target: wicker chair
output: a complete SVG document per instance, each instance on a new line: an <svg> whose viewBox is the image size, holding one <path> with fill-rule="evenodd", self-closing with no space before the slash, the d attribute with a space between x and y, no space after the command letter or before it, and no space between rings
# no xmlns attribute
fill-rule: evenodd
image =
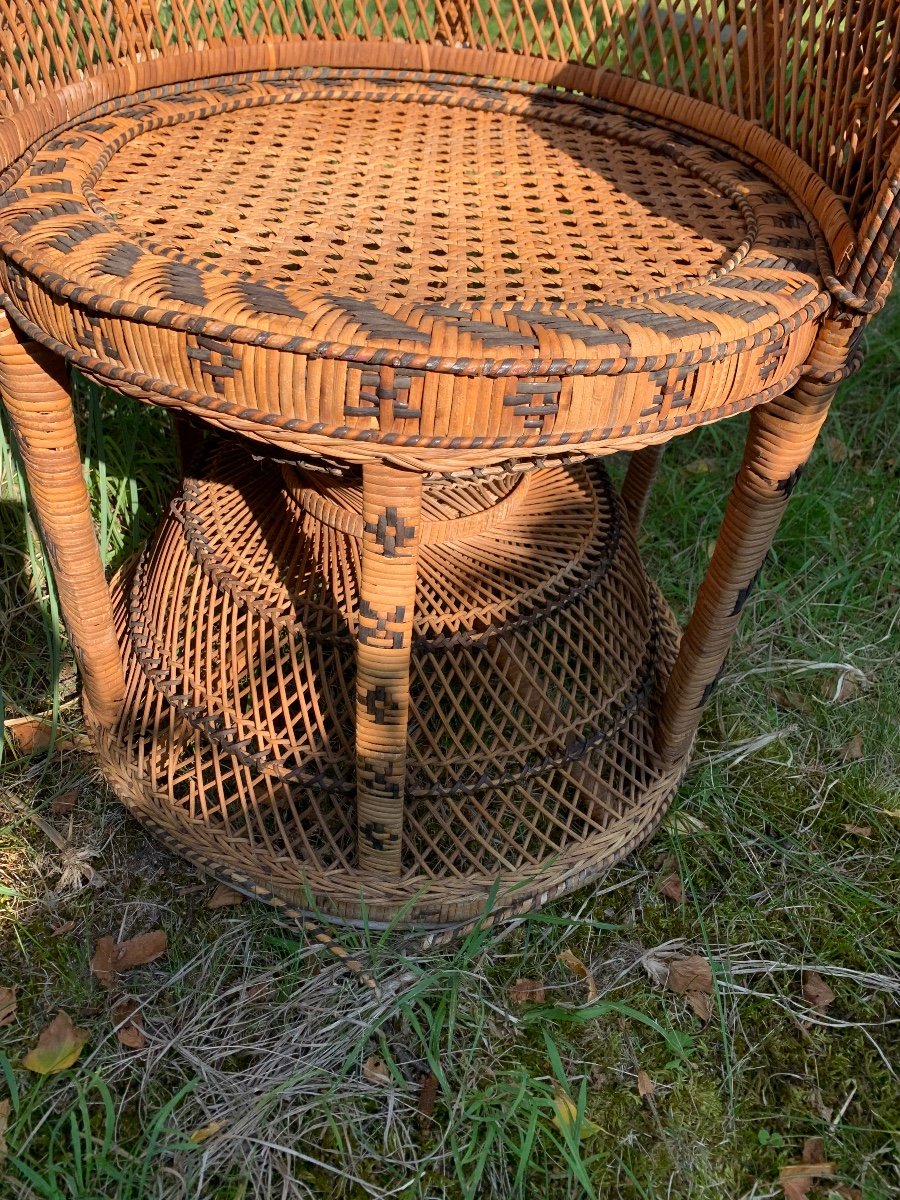
<svg viewBox="0 0 900 1200"><path fill-rule="evenodd" d="M839 383L858 364L864 325L884 302L900 240L900 0L762 3L422 0L0 0L0 75L6 98L0 133L0 390L19 444L83 684L85 716L105 775L131 811L206 871L301 918L314 909L342 922L404 922L450 933L480 915L521 912L592 878L653 833L677 784L745 602ZM106 584L90 517L67 381L69 367L126 395L172 410L183 453L183 484L151 545ZM678 433L750 409L746 450L700 596L683 636L644 570L634 541L664 443ZM621 496L609 484L602 457L633 451Z"/></svg>

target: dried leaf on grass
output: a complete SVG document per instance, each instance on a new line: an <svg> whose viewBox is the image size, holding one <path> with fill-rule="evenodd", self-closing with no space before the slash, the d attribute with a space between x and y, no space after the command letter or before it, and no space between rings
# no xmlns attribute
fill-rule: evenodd
<svg viewBox="0 0 900 1200"><path fill-rule="evenodd" d="M660 894L676 903L680 903L683 897L683 891L677 857L673 854L666 857L661 869L657 889Z"/></svg>
<svg viewBox="0 0 900 1200"><path fill-rule="evenodd" d="M664 828L682 838L708 831L708 826L698 818L686 812L670 810L664 821Z"/></svg>
<svg viewBox="0 0 900 1200"><path fill-rule="evenodd" d="M225 1128L227 1122L220 1120L212 1122L190 1134L188 1140L195 1145L201 1144Z"/></svg>
<svg viewBox="0 0 900 1200"><path fill-rule="evenodd" d="M88 1032L75 1026L69 1016L64 1012L60 1012L42 1032L35 1047L23 1058L22 1065L32 1072L42 1075L55 1074L73 1065L79 1057L82 1049L89 1037Z"/></svg>
<svg viewBox="0 0 900 1200"><path fill-rule="evenodd" d="M637 1074L637 1087L639 1095L642 1098L653 1095L655 1091L655 1086L649 1074L644 1069L638 1069Z"/></svg>
<svg viewBox="0 0 900 1200"><path fill-rule="evenodd" d="M50 810L53 815L66 815L74 810L80 794L80 788L72 788L54 797L50 803Z"/></svg>
<svg viewBox="0 0 900 1200"><path fill-rule="evenodd" d="M545 999L545 989L542 981L526 978L519 978L511 989L509 995L510 1003L515 1006L522 1006L526 1004L542 1004Z"/></svg>
<svg viewBox="0 0 900 1200"><path fill-rule="evenodd" d="M848 833L866 839L871 839L873 831L872 826L865 825L846 824L841 827Z"/></svg>
<svg viewBox="0 0 900 1200"><path fill-rule="evenodd" d="M17 1004L15 987L0 987L0 1027L10 1024L15 1018Z"/></svg>
<svg viewBox="0 0 900 1200"><path fill-rule="evenodd" d="M684 469L687 473L695 475L702 475L715 472L720 469L720 465L716 460L707 458L698 457L692 460L685 465Z"/></svg>
<svg viewBox="0 0 900 1200"><path fill-rule="evenodd" d="M563 1133L574 1134L577 1120L578 1111L575 1103L564 1089L558 1085L554 1085L554 1092L553 1103L554 1111L553 1122ZM599 1126L584 1116L578 1129L579 1139L584 1139L599 1131Z"/></svg>
<svg viewBox="0 0 900 1200"><path fill-rule="evenodd" d="M656 955L648 955L643 959L646 970L657 983L676 994L683 996L695 1014L704 1022L710 1019L712 1008L713 979L711 965L706 957L699 955L679 957L660 957Z"/></svg>
<svg viewBox="0 0 900 1200"><path fill-rule="evenodd" d="M783 710L800 713L809 716L813 710L809 700L799 692L776 687L771 689L769 694L776 707Z"/></svg>
<svg viewBox="0 0 900 1200"><path fill-rule="evenodd" d="M130 1049L143 1049L147 1043L144 1033L143 1018L139 1003L133 999L125 999L113 1008L112 1019L116 1029L116 1036L120 1044Z"/></svg>
<svg viewBox="0 0 900 1200"><path fill-rule="evenodd" d="M835 996L832 990L822 977L816 971L806 971L803 973L802 992L804 998L810 1006L820 1011L824 1012L834 1000Z"/></svg>
<svg viewBox="0 0 900 1200"><path fill-rule="evenodd" d="M678 994L686 994L692 991L698 991L711 994L713 984L711 967L707 958L700 955L693 955L669 960L666 987Z"/></svg>
<svg viewBox="0 0 900 1200"><path fill-rule="evenodd" d="M818 1179L834 1177L834 1163L824 1161L824 1145L821 1138L809 1138L804 1143L800 1164L789 1165L782 1168L779 1174L779 1182L786 1200L805 1200Z"/></svg>
<svg viewBox="0 0 900 1200"><path fill-rule="evenodd" d="M101 984L108 989L113 989L119 974L140 965L149 963L160 957L165 952L167 945L167 938L163 930L155 930L118 943L110 936L101 937L98 941L90 965L91 969Z"/></svg>
<svg viewBox="0 0 900 1200"><path fill-rule="evenodd" d="M225 907L239 905L245 902L245 896L224 884L219 884L206 904L207 909L213 910Z"/></svg>
<svg viewBox="0 0 900 1200"><path fill-rule="evenodd" d="M842 672L824 677L820 686L820 694L828 701L832 703L845 703L857 697L862 689L870 684L868 678L861 672L842 671Z"/></svg>
<svg viewBox="0 0 900 1200"><path fill-rule="evenodd" d="M430 1118L433 1113L438 1093L438 1080L434 1072L430 1072L422 1078L418 1104L418 1113L421 1118Z"/></svg>
<svg viewBox="0 0 900 1200"><path fill-rule="evenodd" d="M586 981L587 987L587 998L590 1003L598 999L599 993L593 974L583 961L570 949L566 947L558 956L558 960L571 970L577 977Z"/></svg>
<svg viewBox="0 0 900 1200"><path fill-rule="evenodd" d="M60 925L51 927L50 932L53 937L61 937L72 931L75 927L76 922L73 920L68 920L61 923Z"/></svg>
<svg viewBox="0 0 900 1200"><path fill-rule="evenodd" d="M865 756L862 734L857 733L844 744L840 751L841 760L846 762L862 760Z"/></svg>
<svg viewBox="0 0 900 1200"><path fill-rule="evenodd" d="M389 1071L383 1060L379 1057L373 1055L366 1059L363 1065L362 1072L364 1078L371 1083L381 1085L389 1085L391 1082L391 1076Z"/></svg>
<svg viewBox="0 0 900 1200"><path fill-rule="evenodd" d="M52 722L40 717L27 716L23 717L7 719L4 724L5 731L9 733L16 748L23 755L45 752L50 748L51 742ZM91 748L89 740L86 735L65 733L57 726L57 734L53 749L58 752L87 751Z"/></svg>

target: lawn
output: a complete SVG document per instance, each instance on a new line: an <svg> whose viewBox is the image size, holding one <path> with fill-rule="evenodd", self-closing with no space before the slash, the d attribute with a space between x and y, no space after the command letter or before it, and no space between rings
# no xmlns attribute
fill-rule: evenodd
<svg viewBox="0 0 900 1200"><path fill-rule="evenodd" d="M374 993L260 904L208 906L215 887L141 831L101 782L81 736L74 671L5 425L0 445L0 675L6 720L51 713L58 745L27 754L8 736L0 774L0 988L16 989L0 1012L0 1063L9 1095L0 1100L0 1196L118 1200L329 1196L723 1198L809 1195L874 1200L900 1195L900 721L900 502L900 303L871 329L866 368L846 384L745 616L723 685L707 712L695 760L660 834L601 882L518 922L427 953L397 937L342 938L380 982ZM107 565L114 568L149 531L172 486L175 468L165 415L82 387L77 392L87 466ZM642 538L645 556L682 616L710 553L723 498L739 460L744 422L736 420L681 439L670 448ZM157 930L168 935L165 953L122 974L113 999L89 965L102 936L124 939ZM60 1010L87 1034L74 1066L39 1076L21 1062ZM701 968L694 989L673 988L672 960ZM805 1155L815 1174L783 1187L778 1178ZM712 992L703 991L703 961L711 965Z"/></svg>

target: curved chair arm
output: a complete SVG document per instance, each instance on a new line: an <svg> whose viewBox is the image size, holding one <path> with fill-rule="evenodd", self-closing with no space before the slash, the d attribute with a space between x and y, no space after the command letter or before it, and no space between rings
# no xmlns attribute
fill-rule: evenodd
<svg viewBox="0 0 900 1200"><path fill-rule="evenodd" d="M865 313L877 311L883 303L890 289L890 277L900 253L900 140L898 142L889 161L887 173L870 211L865 219L857 248L847 272L846 287L854 299L846 306Z"/></svg>

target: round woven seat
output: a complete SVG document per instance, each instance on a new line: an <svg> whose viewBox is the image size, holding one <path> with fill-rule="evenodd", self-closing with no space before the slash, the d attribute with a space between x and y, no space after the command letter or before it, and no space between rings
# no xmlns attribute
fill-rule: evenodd
<svg viewBox="0 0 900 1200"><path fill-rule="evenodd" d="M8 282L19 303L79 366L100 378L253 423L347 441L453 449L569 445L684 429L772 397L795 380L830 299L817 270L821 236L777 180L696 134L609 103L464 77L311 69L186 83L104 104L33 147L0 216ZM284 382L277 390L265 385L272 371Z"/></svg>

